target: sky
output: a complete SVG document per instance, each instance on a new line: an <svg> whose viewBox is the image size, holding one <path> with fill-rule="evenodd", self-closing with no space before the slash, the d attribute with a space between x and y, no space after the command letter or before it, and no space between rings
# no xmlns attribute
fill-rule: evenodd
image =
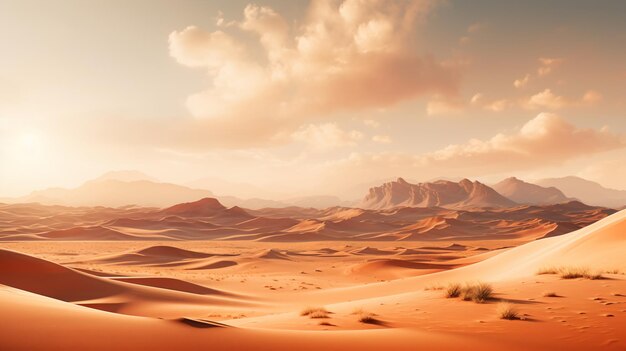
<svg viewBox="0 0 626 351"><path fill-rule="evenodd" d="M567 175L581 176L618 189L626 189L626 33L625 1L583 1L421 0L267 1L69 0L0 0L0 196L19 196L48 187L75 187L110 170L139 170L163 181L185 184L206 184L215 194L273 198L328 194L350 199L360 196L362 188L398 177L420 182L440 177L477 179L489 183L512 175L528 180Z"/></svg>

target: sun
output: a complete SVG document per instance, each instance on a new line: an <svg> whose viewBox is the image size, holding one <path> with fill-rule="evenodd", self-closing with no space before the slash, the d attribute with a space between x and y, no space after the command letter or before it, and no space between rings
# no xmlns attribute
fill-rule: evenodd
<svg viewBox="0 0 626 351"><path fill-rule="evenodd" d="M26 132L21 134L18 138L17 142L21 149L28 149L32 150L36 149L41 146L41 139L39 135L35 132Z"/></svg>

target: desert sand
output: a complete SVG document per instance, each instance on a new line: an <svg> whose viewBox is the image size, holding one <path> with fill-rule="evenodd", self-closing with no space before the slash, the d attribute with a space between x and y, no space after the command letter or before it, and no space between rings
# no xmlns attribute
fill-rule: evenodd
<svg viewBox="0 0 626 351"><path fill-rule="evenodd" d="M34 204L2 205L0 243L0 303L3 314L0 329L1 350L190 350L211 348L218 350L358 349L431 350L462 350L479 347L487 350L626 349L626 266L625 253L626 211L617 212L573 202L559 205L529 206L471 211L440 208L397 208L385 210L338 208L319 210L294 208L254 210L222 206L217 200L209 198L162 209L131 207L120 208L43 206ZM479 302L446 296L453 285L487 284L494 292ZM504 303L516 312L510 320L500 318Z"/></svg>

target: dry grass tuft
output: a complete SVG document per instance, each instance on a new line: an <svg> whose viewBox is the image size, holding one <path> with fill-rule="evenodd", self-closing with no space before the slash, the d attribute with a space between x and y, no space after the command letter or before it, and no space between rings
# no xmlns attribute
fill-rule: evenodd
<svg viewBox="0 0 626 351"><path fill-rule="evenodd" d="M543 268L539 268L536 273L538 275L557 274L559 273L559 268L555 267L541 267Z"/></svg>
<svg viewBox="0 0 626 351"><path fill-rule="evenodd" d="M377 315L373 313L367 311L361 308L356 308L352 313L353 315L357 315L358 316L357 320L361 323L370 324L383 325L384 323L380 320L376 318Z"/></svg>
<svg viewBox="0 0 626 351"><path fill-rule="evenodd" d="M603 279L604 278L600 272L593 272L588 268L584 267L566 266L561 267L547 267L539 269L536 274L540 275L545 274L558 274L563 279L574 279L581 278L593 280Z"/></svg>
<svg viewBox="0 0 626 351"><path fill-rule="evenodd" d="M467 284L463 287L457 283L451 283L446 290L445 296L448 298L455 298L460 296L463 300L468 301L473 301L477 303L483 303L492 298L493 294L493 289L491 285L484 283L471 284Z"/></svg>
<svg viewBox="0 0 626 351"><path fill-rule="evenodd" d="M561 296L554 292L546 292L542 295L545 297L559 297Z"/></svg>
<svg viewBox="0 0 626 351"><path fill-rule="evenodd" d="M381 321L376 318L374 314L370 313L364 313L359 316L358 320L360 323L369 324L381 324Z"/></svg>
<svg viewBox="0 0 626 351"><path fill-rule="evenodd" d="M460 284L456 283L453 283L448 285L445 296L448 298L455 298L460 296L463 290Z"/></svg>
<svg viewBox="0 0 626 351"><path fill-rule="evenodd" d="M446 288L442 285L436 284L435 285L431 285L424 288L425 291L438 291L443 290Z"/></svg>
<svg viewBox="0 0 626 351"><path fill-rule="evenodd" d="M511 320L516 320L520 319L519 313L511 304L507 303L501 303L498 305L497 312L500 319Z"/></svg>
<svg viewBox="0 0 626 351"><path fill-rule="evenodd" d="M329 314L331 313L324 308L322 307L308 307L303 310L300 313L301 316L308 316L311 318L317 319L322 318L329 318Z"/></svg>

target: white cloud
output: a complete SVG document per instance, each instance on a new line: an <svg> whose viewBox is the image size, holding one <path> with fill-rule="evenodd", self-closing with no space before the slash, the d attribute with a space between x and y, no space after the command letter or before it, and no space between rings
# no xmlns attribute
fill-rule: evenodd
<svg viewBox="0 0 626 351"><path fill-rule="evenodd" d="M534 95L533 95L521 105L529 109L544 109L557 110L568 107L592 106L602 101L603 97L599 92L593 90L589 90L579 99L569 99L565 97L554 94L550 89L545 89L545 90Z"/></svg>
<svg viewBox="0 0 626 351"><path fill-rule="evenodd" d="M211 81L206 90L191 95L185 104L196 118L208 120L205 132L217 142L226 130L234 140L242 134L242 143L264 143L277 139L275 135L260 134L256 138L249 133L236 133L239 128L264 128L268 130L292 131L333 112L383 108L427 94L450 96L456 94L459 77L457 67L439 62L431 56L418 53L414 43L418 36L419 24L432 9L434 2L421 0L401 1L346 0L338 2L317 1L312 3L303 23L293 24L268 6L247 5L242 18L235 26L225 26L229 22L218 15L221 30L208 32L192 26L169 35L170 54L182 65L203 68ZM257 37L260 48L248 40L244 41L239 30Z"/></svg>
<svg viewBox="0 0 626 351"><path fill-rule="evenodd" d="M517 79L513 82L514 87L519 88L521 88L527 85L530 79L530 75L528 74L526 74L523 78Z"/></svg>
<svg viewBox="0 0 626 351"><path fill-rule="evenodd" d="M526 107L530 109L539 109L546 108L554 110L560 109L568 105L568 101L564 97L556 95L549 89L545 89L545 90L536 94L531 96L526 103Z"/></svg>
<svg viewBox="0 0 626 351"><path fill-rule="evenodd" d="M611 132L607 128L597 129L578 128L559 116L551 113L541 113L513 133L501 133L485 140L471 139L465 143L451 145L433 152L422 154L396 153L355 153L345 160L336 162L334 166L328 170L329 174L342 174L350 179L367 179L374 173L377 178L394 177L400 175L413 176L426 179L444 174L450 176L471 176L518 171L525 171L559 165L573 159L626 147L625 137Z"/></svg>

